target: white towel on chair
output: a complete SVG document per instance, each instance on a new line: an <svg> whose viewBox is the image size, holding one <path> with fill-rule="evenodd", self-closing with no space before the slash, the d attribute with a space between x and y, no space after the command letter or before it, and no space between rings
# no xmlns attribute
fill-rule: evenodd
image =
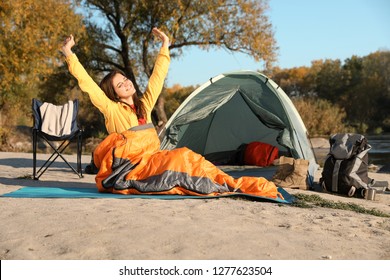
<svg viewBox="0 0 390 280"><path fill-rule="evenodd" d="M66 104L59 106L54 105L46 102L40 106L40 111L42 120L41 131L47 134L58 137L70 134L72 125L73 113L73 101L69 100Z"/></svg>

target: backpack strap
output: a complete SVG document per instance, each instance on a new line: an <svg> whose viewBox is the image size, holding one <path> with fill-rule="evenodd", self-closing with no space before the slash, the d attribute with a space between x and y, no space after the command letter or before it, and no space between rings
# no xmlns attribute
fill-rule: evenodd
<svg viewBox="0 0 390 280"><path fill-rule="evenodd" d="M335 162L332 175L332 191L334 192L338 192L338 182L339 172L342 160L335 160Z"/></svg>

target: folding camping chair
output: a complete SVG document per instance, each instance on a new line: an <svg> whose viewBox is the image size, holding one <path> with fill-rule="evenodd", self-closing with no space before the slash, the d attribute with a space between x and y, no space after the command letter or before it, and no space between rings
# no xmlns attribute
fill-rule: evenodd
<svg viewBox="0 0 390 280"><path fill-rule="evenodd" d="M33 179L37 181L59 156L80 178L83 178L81 164L82 142L82 131L79 126L77 116L78 115L79 103L77 99L60 106L45 102L44 103L34 98L32 100L32 108L34 120L34 125L32 129L33 139ZM37 161L36 157L38 140L43 139L53 150L52 154L40 168L37 172ZM73 139L77 141L77 166L76 168L69 163L62 154L69 145ZM61 142L57 148L53 142Z"/></svg>

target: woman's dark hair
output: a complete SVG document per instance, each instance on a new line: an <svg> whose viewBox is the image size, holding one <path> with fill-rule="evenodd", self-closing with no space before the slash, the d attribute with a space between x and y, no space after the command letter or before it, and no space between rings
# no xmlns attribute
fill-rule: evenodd
<svg viewBox="0 0 390 280"><path fill-rule="evenodd" d="M121 102L126 103L122 101L121 101L117 95L112 81L114 77L116 74L120 74L126 77L125 73L119 70L113 70L103 78L99 85L100 87L109 99L116 102ZM136 114L138 119L142 118L146 119L146 115L143 107L139 97L140 92L136 92L133 96L134 106L135 104Z"/></svg>

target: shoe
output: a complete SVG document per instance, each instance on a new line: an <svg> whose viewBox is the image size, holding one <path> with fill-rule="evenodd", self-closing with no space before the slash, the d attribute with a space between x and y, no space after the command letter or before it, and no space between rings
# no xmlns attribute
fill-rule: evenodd
<svg viewBox="0 0 390 280"><path fill-rule="evenodd" d="M84 172L84 173L89 174L97 174L99 170L97 168L94 164L90 164L86 166Z"/></svg>
<svg viewBox="0 0 390 280"><path fill-rule="evenodd" d="M86 166L84 172L84 173L89 174L96 174L100 171L99 170L94 163L93 156L93 152L91 158L91 163Z"/></svg>
<svg viewBox="0 0 390 280"><path fill-rule="evenodd" d="M309 186L307 180L309 161L302 159L284 158L280 157L280 164L277 171L272 180L274 183L280 187L285 188L297 189L308 190Z"/></svg>
<svg viewBox="0 0 390 280"><path fill-rule="evenodd" d="M285 179L286 177L292 173L293 169L294 159L289 157L281 156L280 158L275 160L273 163L274 165L278 166L277 170L272 179L277 181L280 180L280 181Z"/></svg>

